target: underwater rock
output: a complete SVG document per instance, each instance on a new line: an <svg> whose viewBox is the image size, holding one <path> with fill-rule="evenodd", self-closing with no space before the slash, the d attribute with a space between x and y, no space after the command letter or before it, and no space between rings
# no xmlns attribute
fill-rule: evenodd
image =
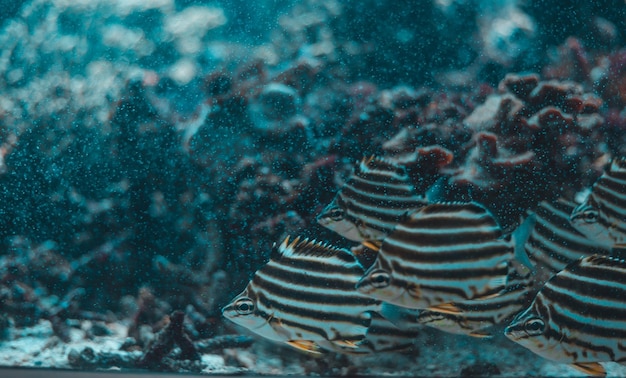
<svg viewBox="0 0 626 378"><path fill-rule="evenodd" d="M271 121L279 120L283 120L296 114L299 106L299 98L295 89L283 84L273 83L268 83L260 93L256 102L251 103L250 109L253 113L250 118L254 119L259 118L258 116L266 118ZM261 129L266 128L256 123L257 127Z"/></svg>
<svg viewBox="0 0 626 378"><path fill-rule="evenodd" d="M521 59L525 54L527 59L532 59L532 52L536 36L536 26L534 21L526 12L512 4L497 11L484 12L479 19L480 31L480 41L482 45L482 51L485 56L480 57L501 64L499 65L508 66Z"/></svg>
<svg viewBox="0 0 626 378"><path fill-rule="evenodd" d="M603 123L603 118L598 112L602 100L590 93L585 93L581 85L570 81L540 81L536 74L523 75L509 74L500 83L498 93L492 94L463 121L466 126L478 132L473 138L473 147L466 145L462 165L456 170L449 171L452 175L451 182L465 186L472 197L499 206L510 201L494 199L504 191L514 198L515 206L534 207L541 200L555 199L554 195L558 193L572 195L594 176L581 164L594 160L603 153L593 141ZM507 219L505 223L512 222L517 210L504 208L494 211ZM524 182L528 184L521 191L514 182ZM577 178L572 181L571 175Z"/></svg>
<svg viewBox="0 0 626 378"><path fill-rule="evenodd" d="M14 361L20 364L78 368L135 367L139 350L153 341L174 309L185 309L175 315L177 335L187 335L203 359L188 363L177 359L177 352L159 355L161 370L238 374L319 373L482 375L496 371L491 365L474 364L481 353L492 354L502 374L539 375L548 364L496 339L484 344L433 334L421 351L367 359L331 358L314 362L282 350L278 353L229 329L218 311L268 258L266 251L286 234L299 234L345 244L345 240L316 224L315 217L344 183L356 161L375 154L404 166L416 190L442 201L476 200L485 203L507 230L517 226L520 217L542 200L562 195L572 198L593 183L611 157L626 154L626 54L623 49L623 4L606 7L602 3L550 8L546 2L531 1L520 8L463 1L437 1L419 5L373 1L299 0L278 5L261 2L241 10L241 0L202 6L189 1L30 1L25 2L15 18L5 19L0 34L0 187L3 222L0 232L0 281L2 356L12 354L23 342L34 346ZM376 252L361 245L352 248L364 265L372 264ZM113 339L125 348L108 356L102 349ZM451 365L439 362L443 349ZM57 360L44 360L46 353L57 354ZM229 364L250 367L246 372Z"/></svg>

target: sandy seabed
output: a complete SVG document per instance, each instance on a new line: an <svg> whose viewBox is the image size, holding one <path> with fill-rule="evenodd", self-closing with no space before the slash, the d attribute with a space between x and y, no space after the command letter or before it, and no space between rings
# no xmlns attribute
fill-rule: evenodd
<svg viewBox="0 0 626 378"><path fill-rule="evenodd" d="M252 347L245 349L226 349L220 354L204 354L200 364L205 368L197 375L226 376L337 375L382 376L427 376L450 377L484 376L521 377L569 377L582 376L577 370L566 365L550 362L510 342L500 334L492 338L478 339L444 334L426 328L416 341L414 349L405 353L387 353L347 358L333 355L317 358L304 356L273 343L257 340ZM97 354L102 353L132 354L141 355L140 351L131 352L119 351L126 338L127 326L120 323L106 324L112 333L106 336L85 337L92 322L85 321L71 331L71 343L64 343L54 335L50 322L42 320L36 326L20 329L12 329L9 337L0 344L0 364L5 368L3 377L34 377L44 373L49 378L80 376L99 377L96 373L113 373L117 376L152 375L156 374L160 377L185 376L190 374L140 371L112 366L106 369L86 370L74 369L70 361L69 355L90 348ZM626 366L615 363L603 363L609 377L626 377Z"/></svg>

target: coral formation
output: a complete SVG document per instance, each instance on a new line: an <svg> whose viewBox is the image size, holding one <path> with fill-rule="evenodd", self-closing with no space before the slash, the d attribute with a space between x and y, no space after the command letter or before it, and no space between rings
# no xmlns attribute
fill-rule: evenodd
<svg viewBox="0 0 626 378"><path fill-rule="evenodd" d="M315 219L364 156L381 155L405 167L417 191L452 201L479 201L489 208L506 231L515 228L523 215L544 200L575 198L595 181L611 157L626 155L626 55L623 32L626 3L605 1L590 4L529 1L526 5L496 11L479 1L434 1L415 6L403 2L311 0L275 3L160 1L28 1L17 10L0 14L0 98L0 249L0 336L6 342L19 338L20 330L45 324L62 343L73 344L79 329L85 338L118 333L117 323L125 323L123 337L133 338L121 350L134 355L109 355L85 348L63 357L71 367L91 369L109 364L132 368L148 351L171 315L171 337L201 353L218 353L231 368L247 366L256 372L290 371L286 362L273 360L262 343L235 337L218 312L268 258L272 245L292 233L350 248L346 240L318 225ZM292 372L381 373L350 359L305 364L300 355L286 353L284 359L306 367ZM540 374L538 369L526 371L478 359L466 350L462 373ZM186 366L183 362L145 363L146 368L213 372L202 359ZM180 359L169 340L155 360ZM408 355L428 359L427 348L416 345ZM457 351L464 338L439 341ZM573 24L555 23L548 6ZM513 24L502 24L504 15L515 15ZM440 337L428 330L423 339Z"/></svg>

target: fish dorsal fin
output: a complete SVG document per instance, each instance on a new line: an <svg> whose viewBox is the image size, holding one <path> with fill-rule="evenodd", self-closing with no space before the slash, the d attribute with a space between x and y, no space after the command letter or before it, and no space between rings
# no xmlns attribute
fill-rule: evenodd
<svg viewBox="0 0 626 378"><path fill-rule="evenodd" d="M571 366L582 372L587 375L595 377L606 377L606 372L604 368L600 363L596 362L588 362L584 363L581 362L577 363L572 363Z"/></svg>
<svg viewBox="0 0 626 378"><path fill-rule="evenodd" d="M325 242L313 240L306 238L297 237L291 241L288 235L279 246L274 245L274 249L272 252L272 258L279 260L285 258L304 258L308 257L313 258L338 258L342 263L349 264L359 263L356 258L349 250L335 247Z"/></svg>
<svg viewBox="0 0 626 378"><path fill-rule="evenodd" d="M374 174L391 178L402 181L408 181L409 178L404 167L396 163L381 157L372 156L366 158L365 156L355 168L354 174L359 177L364 178L369 175Z"/></svg>
<svg viewBox="0 0 626 378"><path fill-rule="evenodd" d="M292 241L290 243L291 235L287 235L280 244L274 243L272 249L270 257L273 260L280 260L283 256L287 256L291 255L292 246L294 242L298 242L300 237L297 237Z"/></svg>

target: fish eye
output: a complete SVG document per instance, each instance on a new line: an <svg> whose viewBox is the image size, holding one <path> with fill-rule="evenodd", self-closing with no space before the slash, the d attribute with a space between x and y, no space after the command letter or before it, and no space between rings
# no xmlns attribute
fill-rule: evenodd
<svg viewBox="0 0 626 378"><path fill-rule="evenodd" d="M585 210L582 215L582 219L587 223L593 223L597 222L598 216L598 212L595 210Z"/></svg>
<svg viewBox="0 0 626 378"><path fill-rule="evenodd" d="M536 318L535 318L528 320L524 325L524 329L527 334L531 336L534 336L542 334L545 330L545 324L543 320Z"/></svg>
<svg viewBox="0 0 626 378"><path fill-rule="evenodd" d="M253 313L255 308L254 303L250 298L245 297L237 300L234 305L235 311L240 315L248 315L252 313Z"/></svg>
<svg viewBox="0 0 626 378"><path fill-rule="evenodd" d="M370 277L370 281L372 285L376 288L383 288L389 286L390 282L390 274L383 270L376 270L371 273L369 277Z"/></svg>
<svg viewBox="0 0 626 378"><path fill-rule="evenodd" d="M331 219L335 221L339 221L343 219L344 215L344 213L342 209L338 208L333 208L329 213L328 215Z"/></svg>

